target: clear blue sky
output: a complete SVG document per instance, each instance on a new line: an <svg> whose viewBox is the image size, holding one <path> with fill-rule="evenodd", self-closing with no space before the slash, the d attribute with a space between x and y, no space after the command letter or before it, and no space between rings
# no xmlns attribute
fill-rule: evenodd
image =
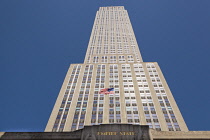
<svg viewBox="0 0 210 140"><path fill-rule="evenodd" d="M43 131L46 125L68 68L71 63L83 63L84 58L95 16L96 12L100 6L124 6L128 11L144 61L147 62L158 62L163 72L171 90L186 122L190 130L210 130L210 113L209 109L210 103L210 89L209 91L210 76L210 0L0 0L0 69L0 131Z"/></svg>

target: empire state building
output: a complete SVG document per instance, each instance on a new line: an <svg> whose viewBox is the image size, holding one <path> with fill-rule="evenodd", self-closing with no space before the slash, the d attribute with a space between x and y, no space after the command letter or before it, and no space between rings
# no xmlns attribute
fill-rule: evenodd
<svg viewBox="0 0 210 140"><path fill-rule="evenodd" d="M146 125L158 131L189 131L170 90L157 62L143 62L130 20L127 12L123 6L115 6L113 7L100 7L96 14L96 15L85 58L84 63L71 64L67 73L59 94L45 130L47 132L61 132L74 131L80 129L88 125L113 124L127 124ZM114 88L114 94L99 94L100 90L107 88Z"/></svg>

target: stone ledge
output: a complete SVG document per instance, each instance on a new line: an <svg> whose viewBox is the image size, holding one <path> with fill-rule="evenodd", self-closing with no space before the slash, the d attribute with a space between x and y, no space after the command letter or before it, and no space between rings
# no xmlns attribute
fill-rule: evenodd
<svg viewBox="0 0 210 140"><path fill-rule="evenodd" d="M157 131L153 129L150 129L150 131L152 138L156 140L157 138L157 140L160 139L181 139L179 140L184 139L207 139L205 140L209 139L210 140L210 131L185 131L187 132L183 131Z"/></svg>

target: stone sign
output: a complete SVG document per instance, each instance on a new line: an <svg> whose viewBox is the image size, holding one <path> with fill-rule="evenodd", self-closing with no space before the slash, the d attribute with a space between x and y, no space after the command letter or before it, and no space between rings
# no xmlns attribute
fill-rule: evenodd
<svg viewBox="0 0 210 140"><path fill-rule="evenodd" d="M111 139L116 140L118 139L123 140L150 140L149 131L149 127L146 125L141 125L123 124L100 124L102 125L86 126L85 126L83 130L81 139L84 140L98 140L96 139L105 140Z"/></svg>

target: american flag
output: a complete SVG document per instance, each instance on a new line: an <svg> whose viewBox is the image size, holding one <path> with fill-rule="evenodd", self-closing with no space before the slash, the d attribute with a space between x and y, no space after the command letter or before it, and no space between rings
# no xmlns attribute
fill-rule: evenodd
<svg viewBox="0 0 210 140"><path fill-rule="evenodd" d="M109 94L114 94L114 88L103 88L105 89L101 89L99 93L100 94L106 94L104 95Z"/></svg>

